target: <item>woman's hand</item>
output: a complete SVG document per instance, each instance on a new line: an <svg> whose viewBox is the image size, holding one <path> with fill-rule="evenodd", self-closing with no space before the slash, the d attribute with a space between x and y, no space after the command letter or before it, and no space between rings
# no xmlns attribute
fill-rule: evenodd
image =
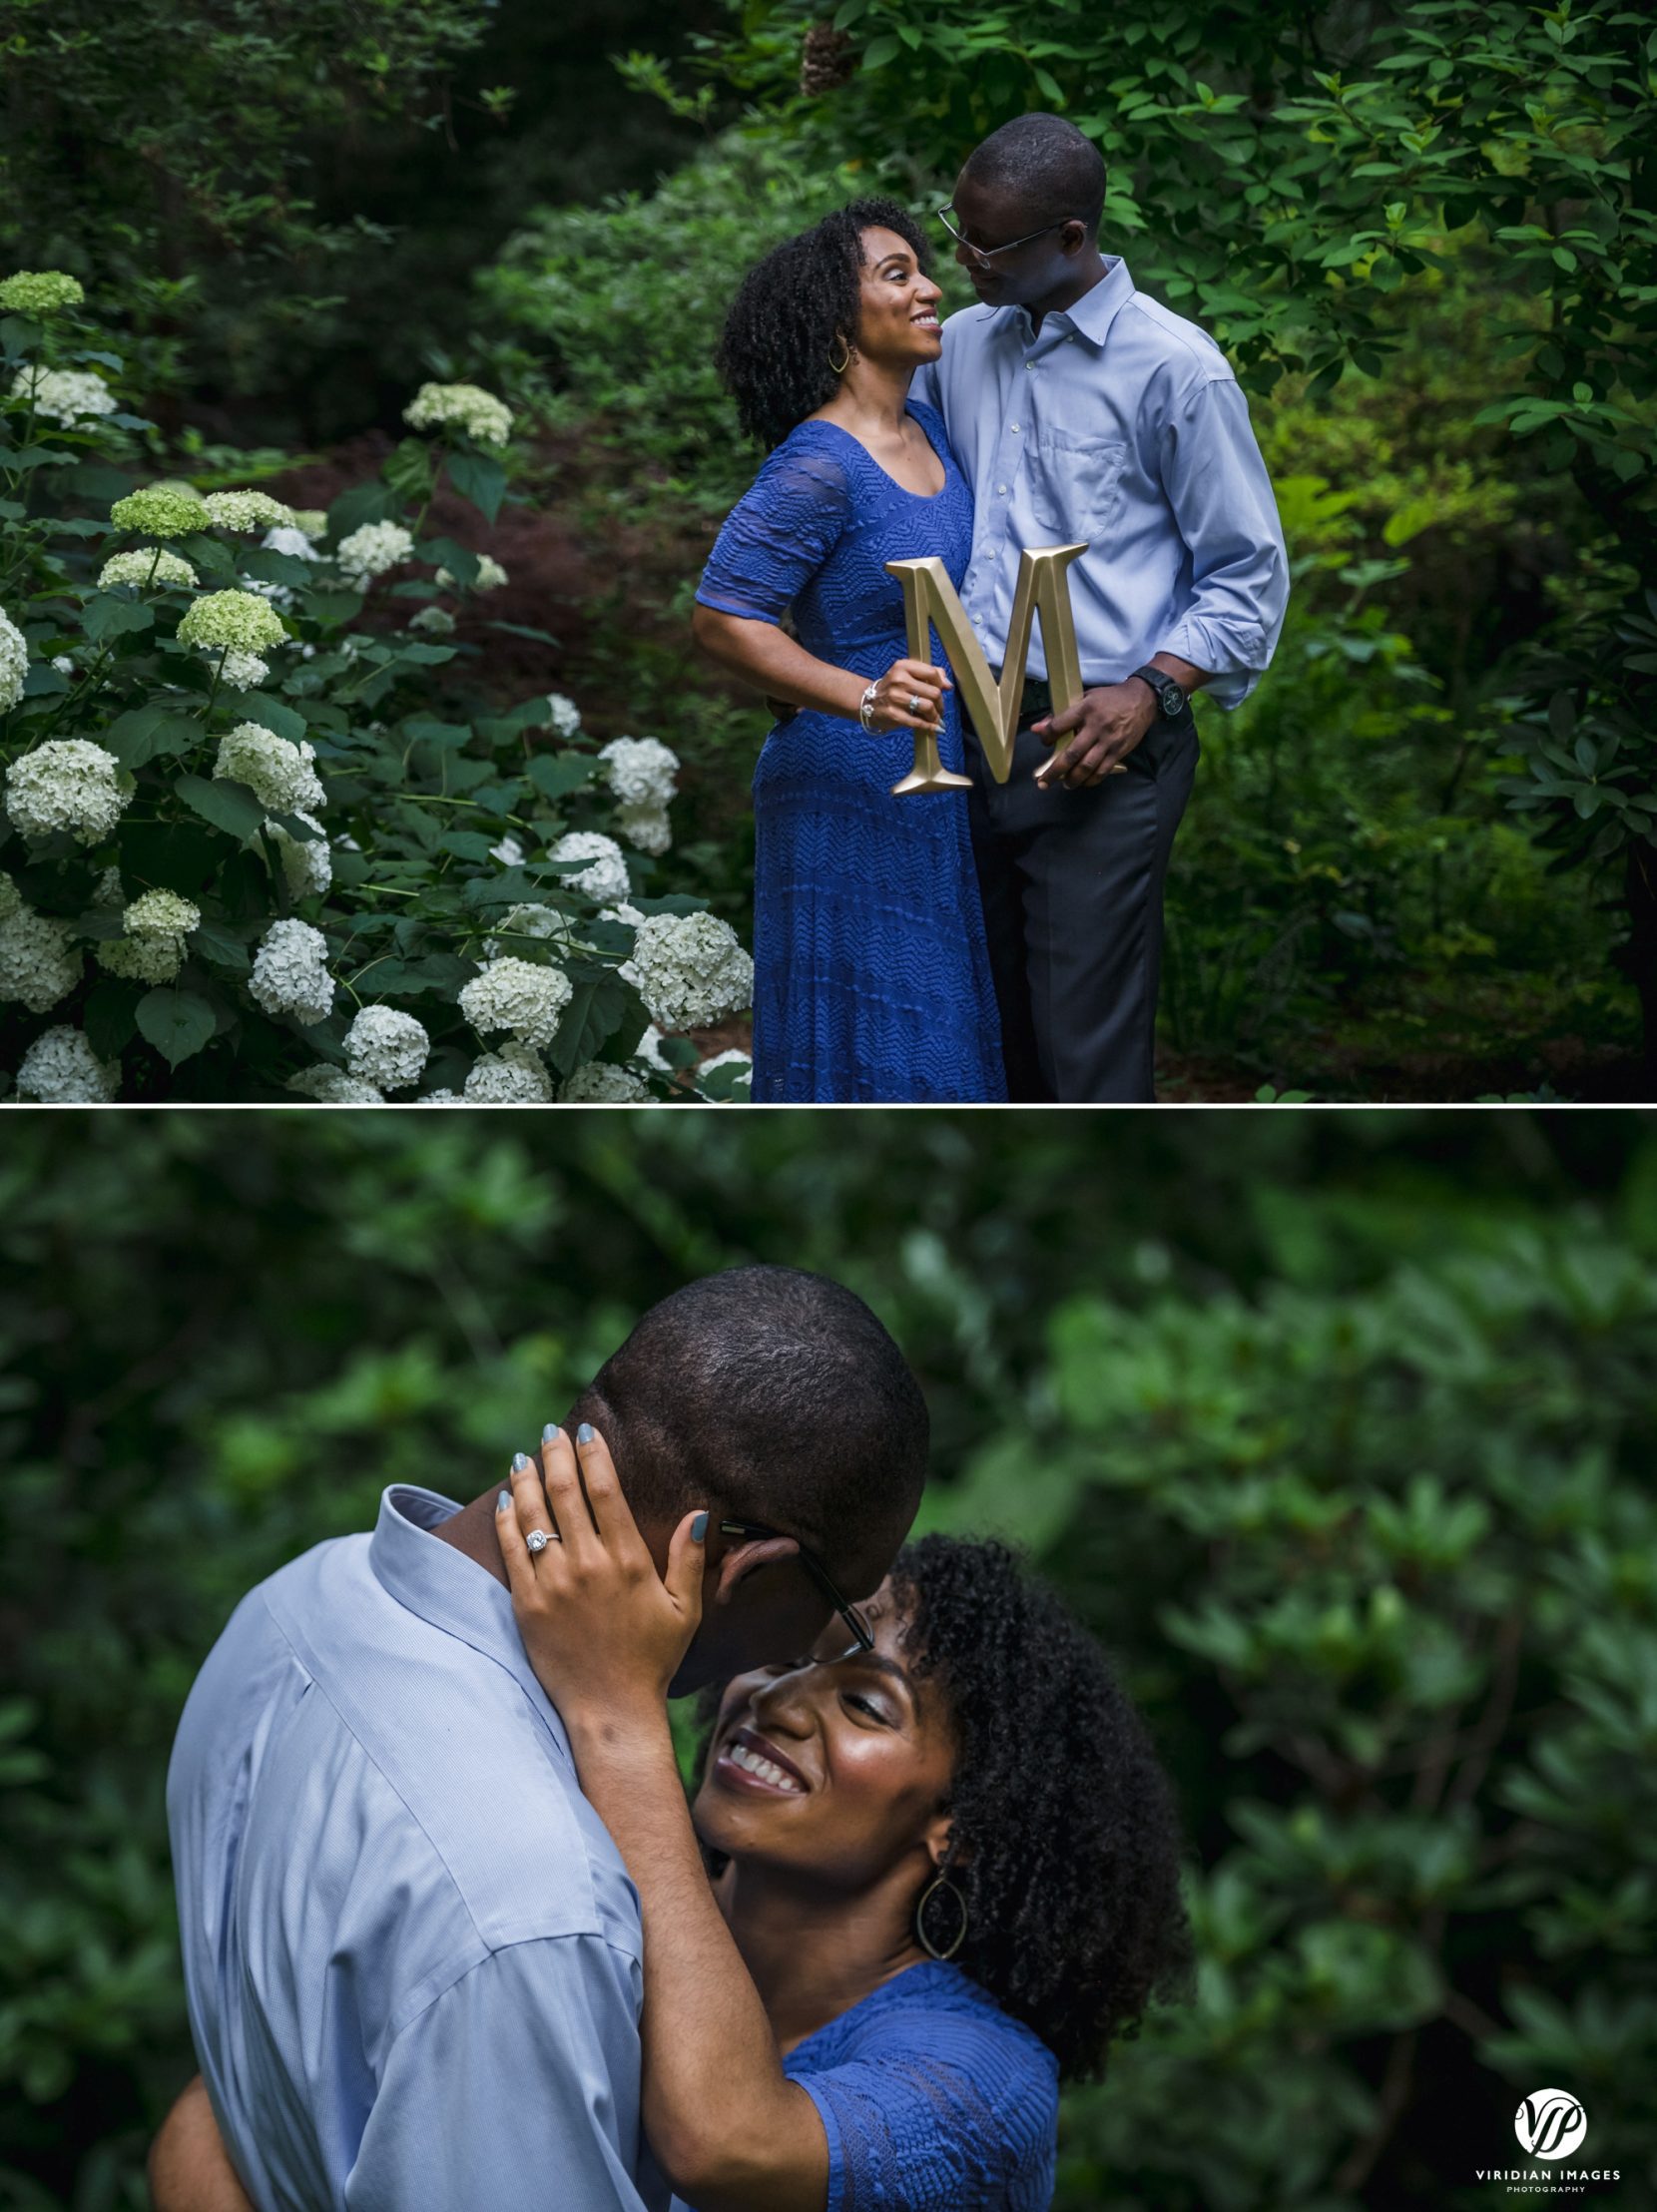
<svg viewBox="0 0 1657 2212"><path fill-rule="evenodd" d="M926 663L909 659L900 659L878 680L869 719L877 732L920 729L938 733L943 727L943 694L954 687L943 670Z"/></svg>
<svg viewBox="0 0 1657 2212"><path fill-rule="evenodd" d="M606 1722L638 1712L664 1713L667 1690L701 1621L707 1513L688 1513L673 1535L665 1580L659 1575L620 1487L608 1449L597 1432L584 1423L575 1442L555 1428L541 1445L542 1471L522 1452L497 1506L497 1531L519 1630L536 1677L572 1730L590 1717ZM532 1550L527 1540L537 1530L549 1540Z"/></svg>

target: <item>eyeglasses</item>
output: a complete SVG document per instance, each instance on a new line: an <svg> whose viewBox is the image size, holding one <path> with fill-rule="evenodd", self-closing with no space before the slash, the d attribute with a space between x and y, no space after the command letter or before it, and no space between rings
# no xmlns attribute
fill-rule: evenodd
<svg viewBox="0 0 1657 2212"><path fill-rule="evenodd" d="M816 1553L797 1538L789 1538L797 1544L800 1561L817 1586L851 1631L855 1641L851 1649L861 1652L873 1651L875 1638L860 1610L843 1596ZM721 1533L754 1539L777 1538L785 1533L767 1525L739 1520L722 1520L718 1525Z"/></svg>
<svg viewBox="0 0 1657 2212"><path fill-rule="evenodd" d="M935 211L937 218L955 241L960 246L979 263L987 267L995 257L1014 250L1055 229L1060 228L1073 219L1069 217L1061 219L1025 236L989 249L979 248L966 239L958 228L952 207Z"/></svg>

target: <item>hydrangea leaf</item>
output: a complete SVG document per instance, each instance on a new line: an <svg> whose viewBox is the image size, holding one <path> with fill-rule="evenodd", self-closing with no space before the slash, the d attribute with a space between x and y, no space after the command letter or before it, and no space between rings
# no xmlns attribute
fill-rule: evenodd
<svg viewBox="0 0 1657 2212"><path fill-rule="evenodd" d="M290 743L298 743L305 738L308 727L302 715L260 690L243 695L240 708L242 719L255 722Z"/></svg>
<svg viewBox="0 0 1657 2212"><path fill-rule="evenodd" d="M201 1050L214 1035L217 1024L213 1007L199 995L170 985L150 990L136 1005L137 1030L175 1067Z"/></svg>
<svg viewBox="0 0 1657 2212"><path fill-rule="evenodd" d="M87 998L82 1017L84 1029L95 1053L102 1059L114 1059L137 1032L136 1011L141 994L140 988L129 982L108 976L94 985Z"/></svg>
<svg viewBox="0 0 1657 2212"><path fill-rule="evenodd" d="M209 779L187 775L175 782L174 791L193 811L215 827L242 840L257 833L265 822L267 809L247 786L229 779Z"/></svg>
<svg viewBox="0 0 1657 2212"><path fill-rule="evenodd" d="M506 475L499 463L481 454L455 451L450 453L447 466L448 477L455 489L472 502L491 524L495 521L506 487Z"/></svg>
<svg viewBox="0 0 1657 2212"><path fill-rule="evenodd" d="M118 599L110 595L97 595L84 606L81 616L82 626L89 637L98 641L128 633L135 633L153 628L154 612L150 605L142 601Z"/></svg>
<svg viewBox="0 0 1657 2212"><path fill-rule="evenodd" d="M602 978L575 982L572 997L546 1055L559 1074L568 1077L578 1066L596 1058L603 1045L619 1028L627 1012L627 990L614 975L606 973Z"/></svg>
<svg viewBox="0 0 1657 2212"><path fill-rule="evenodd" d="M172 711L165 703L151 703L123 714L101 735L99 742L129 770L136 770L160 754L185 754L206 740L205 727L191 718Z"/></svg>

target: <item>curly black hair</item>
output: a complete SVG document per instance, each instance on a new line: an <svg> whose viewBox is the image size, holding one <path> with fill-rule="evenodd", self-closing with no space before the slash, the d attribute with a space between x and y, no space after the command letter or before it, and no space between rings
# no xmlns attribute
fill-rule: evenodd
<svg viewBox="0 0 1657 2212"><path fill-rule="evenodd" d="M723 383L734 399L744 430L772 450L830 397L837 383L829 362L840 341L851 341L857 325L863 231L873 228L889 229L909 244L923 273L930 271L929 247L912 217L893 200L875 197L857 200L770 252L743 279L729 311L714 361Z"/></svg>
<svg viewBox="0 0 1657 2212"><path fill-rule="evenodd" d="M904 1642L915 1678L935 1677L956 1736L957 1753L948 1807L953 1816L944 1870L966 1903L966 1933L953 1960L1054 2051L1063 2080L1102 2078L1112 2041L1134 2037L1149 2003L1188 1995L1193 1951L1180 1884L1183 1841L1172 1789L1141 1718L1098 1647L1050 1588L1006 1544L929 1535L903 1547L892 1569L893 1596L905 1617ZM715 1691L703 1709L711 1724L719 1702Z"/></svg>

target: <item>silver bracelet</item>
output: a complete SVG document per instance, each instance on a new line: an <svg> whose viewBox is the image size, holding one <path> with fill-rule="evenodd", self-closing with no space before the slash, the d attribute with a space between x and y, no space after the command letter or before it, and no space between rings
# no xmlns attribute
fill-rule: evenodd
<svg viewBox="0 0 1657 2212"><path fill-rule="evenodd" d="M871 716L878 690L878 679L868 685L864 692L859 706L858 715L861 725L866 733L875 734Z"/></svg>

